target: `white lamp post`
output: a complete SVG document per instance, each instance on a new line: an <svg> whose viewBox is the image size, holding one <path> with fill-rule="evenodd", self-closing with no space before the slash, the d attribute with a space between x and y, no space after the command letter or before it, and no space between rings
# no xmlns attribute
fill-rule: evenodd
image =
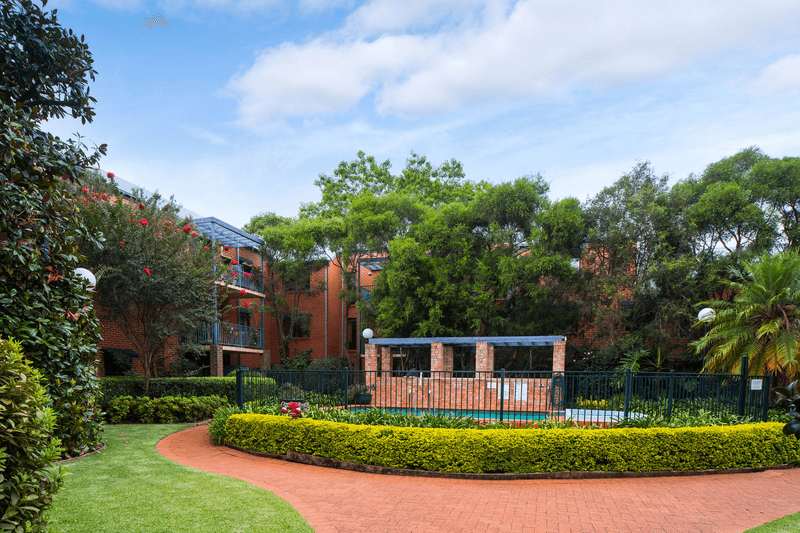
<svg viewBox="0 0 800 533"><path fill-rule="evenodd" d="M368 340L372 338L373 338L374 334L372 330L369 328L367 328L363 330L362 334L363 338Z"/></svg>
<svg viewBox="0 0 800 533"><path fill-rule="evenodd" d="M85 279L89 286L90 290L94 290L96 283L96 279L92 272L87 269L83 268L77 268L74 273Z"/></svg>

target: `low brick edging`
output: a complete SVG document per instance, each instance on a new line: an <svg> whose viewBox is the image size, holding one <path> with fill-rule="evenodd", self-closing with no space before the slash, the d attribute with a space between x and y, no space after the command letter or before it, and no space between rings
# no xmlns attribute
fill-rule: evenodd
<svg viewBox="0 0 800 533"><path fill-rule="evenodd" d="M792 465L780 465L746 468L710 470L664 471L636 472L632 471L573 471L530 473L460 473L402 469L348 462L289 451L284 455L265 453L247 449L226 442L225 446L241 452L256 456L328 468L375 474L415 477L497 481L557 479L575 480L582 479L669 477L702 476L724 474L739 474L763 472L769 470L783 470L796 468Z"/></svg>

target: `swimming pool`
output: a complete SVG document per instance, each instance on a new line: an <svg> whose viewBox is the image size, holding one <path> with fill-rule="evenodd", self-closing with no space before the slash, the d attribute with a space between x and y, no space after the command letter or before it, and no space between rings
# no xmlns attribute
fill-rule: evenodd
<svg viewBox="0 0 800 533"><path fill-rule="evenodd" d="M469 410L447 409L414 409L390 407L383 407L379 408L375 407L354 406L349 408L352 411L366 411L372 409L379 409L388 413L397 414L413 414L418 416L426 414L441 415L452 417L459 417L463 418L470 417L477 420L500 420L501 411L497 410ZM546 420L548 417L548 413L540 412L525 412L503 411L502 416L502 421L527 421Z"/></svg>

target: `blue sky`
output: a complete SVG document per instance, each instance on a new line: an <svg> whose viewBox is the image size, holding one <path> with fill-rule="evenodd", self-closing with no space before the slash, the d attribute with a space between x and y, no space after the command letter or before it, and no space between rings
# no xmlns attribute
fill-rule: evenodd
<svg viewBox="0 0 800 533"><path fill-rule="evenodd" d="M339 162L354 160L359 150L391 163L398 174L412 150L438 165L452 157L462 162L468 179L502 182L539 171L550 184L552 200L572 196L584 201L628 171L639 161L649 160L658 174L669 174L673 183L747 146L756 145L773 157L800 156L800 3L795 0L644 2L640 0L455 1L243 0L57 0L46 7L57 8L60 24L86 36L98 74L90 92L97 100L95 121L87 126L71 119L48 122L44 128L64 138L79 133L88 142L110 146L100 166L140 186L175 198L189 210L239 226L265 210L293 217L301 204L321 197L313 182L320 173L331 174ZM170 25L147 27L145 19L160 15Z"/></svg>

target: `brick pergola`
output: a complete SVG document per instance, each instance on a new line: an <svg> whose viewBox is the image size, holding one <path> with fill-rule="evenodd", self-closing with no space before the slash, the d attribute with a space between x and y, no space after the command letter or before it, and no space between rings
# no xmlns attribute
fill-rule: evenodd
<svg viewBox="0 0 800 533"><path fill-rule="evenodd" d="M500 337L445 337L423 338L372 338L365 347L365 371L378 370L378 355L381 355L381 371L392 371L391 349L395 347L399 348L422 347L431 346L431 371L453 371L454 346L476 346L476 371L494 371L494 347L501 346L528 347L533 346L553 346L553 372L561 372L565 371L565 353L566 337L560 336L504 336Z"/></svg>

